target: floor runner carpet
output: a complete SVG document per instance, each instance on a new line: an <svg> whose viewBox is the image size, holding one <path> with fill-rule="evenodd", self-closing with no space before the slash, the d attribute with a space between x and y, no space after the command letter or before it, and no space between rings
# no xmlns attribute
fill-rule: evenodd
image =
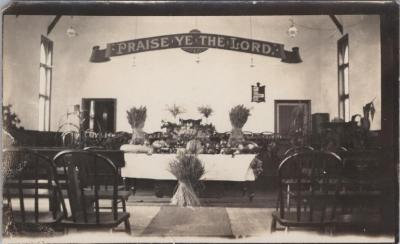
<svg viewBox="0 0 400 244"><path fill-rule="evenodd" d="M225 208L204 207L186 208L171 206L163 206L158 213L142 233L142 236L177 236L210 237L233 237L233 235L228 215Z"/></svg>

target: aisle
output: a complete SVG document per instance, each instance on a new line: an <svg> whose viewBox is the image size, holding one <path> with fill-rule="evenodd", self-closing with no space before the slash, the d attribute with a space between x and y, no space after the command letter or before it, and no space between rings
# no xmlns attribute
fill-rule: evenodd
<svg viewBox="0 0 400 244"><path fill-rule="evenodd" d="M148 237L209 237L228 238L251 237L263 236L269 234L272 208L241 208L209 207L181 208L173 206L129 206L128 210L131 214L131 227L133 236Z"/></svg>
<svg viewBox="0 0 400 244"><path fill-rule="evenodd" d="M104 243L161 242L165 243L184 242L211 242L215 243L220 242L240 243L249 242L297 242L299 241L319 243L328 242L340 242L344 243L353 242L392 242L395 240L390 236L337 235L335 236L323 235L311 230L292 230L287 233L280 231L270 234L271 212L275 210L271 208L242 208L220 207L201 207L199 211L175 207L145 206L128 206L127 209L131 215L130 219L132 231L131 235L124 233L123 230L115 230L111 233L107 231L103 231L75 232L71 231L65 235L59 234L52 236L38 238L26 237L6 238L3 243L30 243L34 242L47 243L92 243L96 241ZM177 228L173 226L172 219L177 219L174 215L182 212L186 212L186 217L189 211L194 211L194 218L190 219L186 218L186 221L190 221L190 228ZM204 225L206 220L213 219L216 212L219 212L218 216L227 214L217 225L224 223L218 228L210 228ZM165 226L164 220L170 224L169 228L176 231L170 234L165 232L165 229L159 232L155 227ZM162 213L159 215L161 208L168 208L168 215ZM220 236L222 230L226 233L232 233L228 236ZM201 220L195 217L197 214L201 214ZM161 219L157 220L158 215Z"/></svg>

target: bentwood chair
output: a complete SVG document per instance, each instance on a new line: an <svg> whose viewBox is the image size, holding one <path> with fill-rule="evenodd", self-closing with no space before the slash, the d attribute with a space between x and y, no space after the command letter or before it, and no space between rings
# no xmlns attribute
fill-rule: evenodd
<svg viewBox="0 0 400 244"><path fill-rule="evenodd" d="M125 209L121 212L118 211L118 182L119 178L118 169L110 159L104 156L94 152L81 150L67 150L59 153L55 156L54 161L57 167L59 175L64 173L65 177L69 202L69 213L66 219L61 222L65 228L78 228L82 229L91 228L105 228L112 229L124 223L126 232L129 233L131 232L129 220L130 214L125 211ZM107 183L110 187L109 192L111 197L107 199L101 198L101 186ZM103 211L106 206L111 211Z"/></svg>
<svg viewBox="0 0 400 244"><path fill-rule="evenodd" d="M118 191L117 195L118 199L118 203L121 203L121 207L123 211L126 211L126 201L127 203L129 197L133 194L134 190L128 190L123 178L120 175L120 168L116 167L118 168ZM104 148L96 146L97 147L85 147L84 150L99 153L104 156L105 156L112 161L113 161L114 165L117 165L114 160L119 160L117 161L123 160L123 153L124 152L115 150L116 151L109 151L107 152ZM100 185L99 196L102 199L112 199L113 195L113 191L111 186L107 183L113 183L111 182L104 182L104 184ZM121 163L118 164L121 165Z"/></svg>
<svg viewBox="0 0 400 244"><path fill-rule="evenodd" d="M312 227L324 230L333 226L336 215L337 198L340 190L342 170L342 161L340 157L333 153L316 151L302 152L296 153L284 159L281 163L278 169L279 187L279 194L278 199L279 205L277 210L272 215L273 218L271 227L271 231L275 231L278 223L285 227L285 231L290 227ZM294 201L283 201L283 197L288 193ZM289 194L287 191L287 185L291 186Z"/></svg>
<svg viewBox="0 0 400 244"><path fill-rule="evenodd" d="M305 152L309 152L314 151L314 148L310 146L295 146L286 150L283 154L282 160L296 153ZM287 187L286 192L286 197L287 205L290 205L290 197L292 193L290 188L291 186L292 185L288 183L286 186ZM277 203L277 209L279 205L279 201ZM279 199L279 197L277 198ZM279 192L278 193L279 195Z"/></svg>
<svg viewBox="0 0 400 244"><path fill-rule="evenodd" d="M8 227L6 232L21 231L51 231L65 216L66 209L55 171L55 166L52 160L40 154L29 149L15 148L3 149L3 174L4 178L3 201L3 208L7 212L3 214L8 216L8 223L4 223Z"/></svg>
<svg viewBox="0 0 400 244"><path fill-rule="evenodd" d="M314 148L310 146L294 146L296 147L292 147L285 151L283 155L283 158L285 158L296 153L303 152L314 151Z"/></svg>

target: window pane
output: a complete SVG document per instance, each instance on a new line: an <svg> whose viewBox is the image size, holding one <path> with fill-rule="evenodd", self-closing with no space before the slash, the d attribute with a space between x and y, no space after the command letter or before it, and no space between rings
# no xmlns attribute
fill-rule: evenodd
<svg viewBox="0 0 400 244"><path fill-rule="evenodd" d="M46 71L44 67L40 67L40 79L39 90L39 94L45 95L46 93Z"/></svg>
<svg viewBox="0 0 400 244"><path fill-rule="evenodd" d="M344 63L349 63L349 54L348 56L349 52L349 49L347 44L344 48Z"/></svg>
<svg viewBox="0 0 400 244"><path fill-rule="evenodd" d="M38 117L39 121L39 131L43 131L44 129L44 125L45 113L44 115L45 107L45 101L44 97L39 97L39 119Z"/></svg>
<svg viewBox="0 0 400 244"><path fill-rule="evenodd" d="M343 81L344 85L343 83L344 87L344 94L349 94L349 70L347 67L344 70Z"/></svg>
<svg viewBox="0 0 400 244"><path fill-rule="evenodd" d="M46 72L46 95L49 96L50 96L51 92L51 69L47 69Z"/></svg>
<svg viewBox="0 0 400 244"><path fill-rule="evenodd" d="M49 66L53 65L52 64L52 50L49 49L47 53L46 64Z"/></svg>
<svg viewBox="0 0 400 244"><path fill-rule="evenodd" d="M45 49L46 49L43 42L42 44L41 42L40 51L40 63L45 64L46 64L46 53Z"/></svg>
<svg viewBox="0 0 400 244"><path fill-rule="evenodd" d="M45 99L45 109L44 107L45 111L44 122L45 122L44 126L44 130L48 131L50 127L49 122L50 124L50 101L47 99Z"/></svg>
<svg viewBox="0 0 400 244"><path fill-rule="evenodd" d="M350 113L349 109L350 107L349 100L348 98L344 100L344 108L345 122L351 121L350 120Z"/></svg>

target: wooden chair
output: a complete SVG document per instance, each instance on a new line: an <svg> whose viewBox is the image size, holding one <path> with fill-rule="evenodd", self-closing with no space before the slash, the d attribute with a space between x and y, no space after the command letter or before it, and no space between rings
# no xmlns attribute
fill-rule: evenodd
<svg viewBox="0 0 400 244"><path fill-rule="evenodd" d="M118 203L118 181L120 177L118 173L118 169L110 159L104 156L94 152L81 150L67 150L59 153L55 156L54 161L59 171L66 175L66 181L70 214L61 222L65 228L114 228L123 223L125 224L125 229L127 233L131 232L129 219L130 214L125 211L119 212L117 207ZM111 186L109 192L110 197L106 199L102 198L101 186L106 184ZM99 211L105 206L109 206L110 211Z"/></svg>
<svg viewBox="0 0 400 244"><path fill-rule="evenodd" d="M52 160L38 153L26 148L3 149L3 173L4 179L3 202L3 209L7 210L8 219L9 223L4 223L17 229L9 231L22 231L26 230L33 231L51 231L65 216L66 208L62 196L57 177L55 173L55 166Z"/></svg>
<svg viewBox="0 0 400 244"><path fill-rule="evenodd" d="M341 209L336 222L336 228L348 229L353 228L355 231L374 232L382 230L383 222L382 215L384 204L382 201L384 187L382 183L384 179L381 162L381 156L379 151L343 151L340 154L344 162L344 172L343 185L339 197Z"/></svg>
<svg viewBox="0 0 400 244"><path fill-rule="evenodd" d="M279 166L278 170L279 186L278 207L277 211L272 214L273 219L271 227L271 231L275 231L278 223L285 227L286 231L290 227L311 227L323 229L332 227L336 216L337 197L339 193L341 182L342 168L342 159L334 153L315 151L296 153L284 159ZM293 201L283 201L283 197L289 195Z"/></svg>
<svg viewBox="0 0 400 244"><path fill-rule="evenodd" d="M282 159L284 159L296 153L305 152L309 152L314 151L314 148L310 146L296 146L288 149L283 153L283 155ZM291 185L292 184L287 184L286 195L286 199L288 207L290 204L290 197L292 193L290 189ZM276 209L277 208L279 207L279 202L278 200ZM278 197L279 200L279 195ZM279 192L277 193L279 194Z"/></svg>
<svg viewBox="0 0 400 244"><path fill-rule="evenodd" d="M116 167L118 168L118 193L117 195L118 199L118 203L122 203L121 204L122 209L125 213L126 209L126 203L131 195L133 194L136 189L128 190L123 178L120 175L120 168ZM99 197L102 199L112 199L113 196L112 187L104 182L104 184L100 186ZM87 150L102 154L104 157L107 154L104 148L96 146L97 147L85 147L84 150ZM115 156L119 159L121 159L119 155L113 155ZM123 159L123 152L119 152L122 154L122 161ZM114 154L118 152L117 151L113 151ZM106 157L109 158L111 161L111 157ZM97 152L95 151L98 150Z"/></svg>

